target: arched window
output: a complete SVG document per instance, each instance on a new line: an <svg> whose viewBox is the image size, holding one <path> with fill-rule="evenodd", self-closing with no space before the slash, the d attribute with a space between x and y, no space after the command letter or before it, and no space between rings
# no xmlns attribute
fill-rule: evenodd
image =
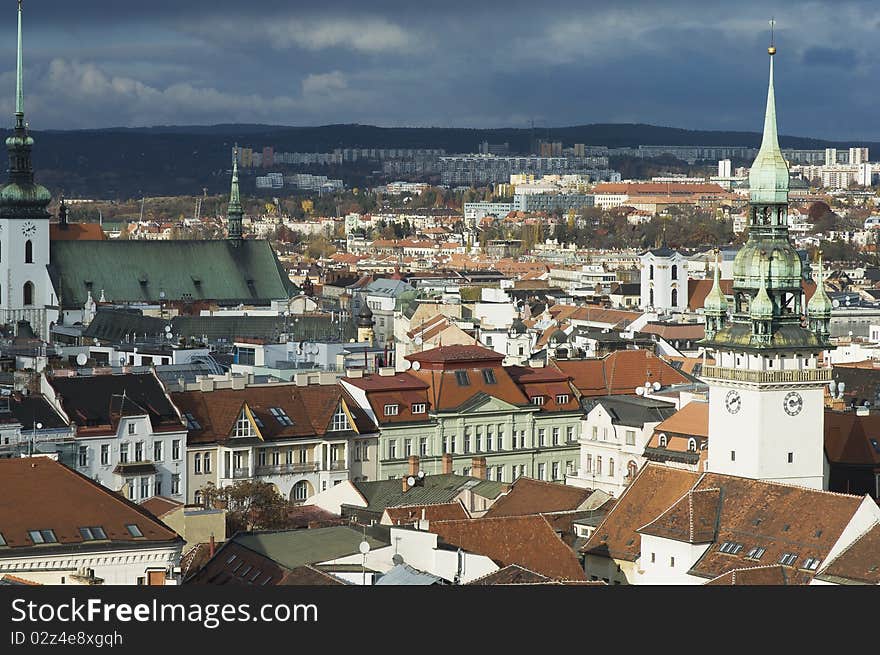
<svg viewBox="0 0 880 655"><path fill-rule="evenodd" d="M310 496L310 485L306 480L302 480L295 484L291 492L291 500L295 502L303 502Z"/></svg>
<svg viewBox="0 0 880 655"><path fill-rule="evenodd" d="M194 473L199 474L201 473L201 455L197 452L194 457Z"/></svg>
<svg viewBox="0 0 880 655"><path fill-rule="evenodd" d="M608 475L612 477L614 476L615 470L615 463L613 458L609 458L609 463L608 467L609 471Z"/></svg>
<svg viewBox="0 0 880 655"><path fill-rule="evenodd" d="M637 465L634 461L630 461L627 466L628 475L627 476L630 480L634 479L637 473L638 469Z"/></svg>
<svg viewBox="0 0 880 655"><path fill-rule="evenodd" d="M596 461L596 475L602 475L602 458L597 456Z"/></svg>
<svg viewBox="0 0 880 655"><path fill-rule="evenodd" d="M201 505L203 504L203 500L201 491L196 491L194 495L194 503L197 505Z"/></svg>
<svg viewBox="0 0 880 655"><path fill-rule="evenodd" d="M673 288L671 292L671 305L672 307L676 307L678 303L678 293L677 289Z"/></svg>
<svg viewBox="0 0 880 655"><path fill-rule="evenodd" d="M666 447L668 442L666 433L661 433L659 436L659 446L662 447Z"/></svg>
<svg viewBox="0 0 880 655"><path fill-rule="evenodd" d="M27 240L25 243L25 263L33 263L33 245L31 240Z"/></svg>
<svg viewBox="0 0 880 655"><path fill-rule="evenodd" d="M672 279L673 281L677 279L677 265L672 265L671 269L672 273Z"/></svg>
<svg viewBox="0 0 880 655"><path fill-rule="evenodd" d="M29 281L24 284L23 289L23 306L29 306L33 305L34 287L32 282Z"/></svg>
<svg viewBox="0 0 880 655"><path fill-rule="evenodd" d="M649 267L649 279L652 280L654 279L654 267L655 266L651 265Z"/></svg>
<svg viewBox="0 0 880 655"><path fill-rule="evenodd" d="M694 438L690 438L688 442L688 451L691 452L696 452L696 441Z"/></svg>

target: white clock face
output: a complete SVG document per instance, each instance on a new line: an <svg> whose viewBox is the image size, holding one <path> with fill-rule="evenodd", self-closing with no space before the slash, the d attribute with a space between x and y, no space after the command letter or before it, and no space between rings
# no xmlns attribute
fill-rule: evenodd
<svg viewBox="0 0 880 655"><path fill-rule="evenodd" d="M22 234L27 237L30 237L34 235L36 231L36 226L32 222L28 221L22 227Z"/></svg>
<svg viewBox="0 0 880 655"><path fill-rule="evenodd" d="M787 394L784 399L783 404L786 413L792 416L799 414L803 407L803 398L799 393L792 391Z"/></svg>
<svg viewBox="0 0 880 655"><path fill-rule="evenodd" d="M730 390L725 397L725 407L729 413L734 414L740 410L742 405L742 400L740 394L735 390Z"/></svg>

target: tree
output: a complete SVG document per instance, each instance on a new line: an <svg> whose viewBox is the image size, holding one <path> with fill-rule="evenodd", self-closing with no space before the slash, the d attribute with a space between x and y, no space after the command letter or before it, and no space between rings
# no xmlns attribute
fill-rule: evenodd
<svg viewBox="0 0 880 655"><path fill-rule="evenodd" d="M272 529L285 527L290 505L278 492L275 486L264 482L249 480L240 480L229 486L217 488L210 482L200 490L207 508L225 507L227 511L227 529L230 534L241 531Z"/></svg>

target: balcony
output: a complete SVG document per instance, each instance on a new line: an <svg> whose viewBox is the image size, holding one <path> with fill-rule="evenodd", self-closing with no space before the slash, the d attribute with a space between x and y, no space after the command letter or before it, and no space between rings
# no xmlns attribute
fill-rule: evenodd
<svg viewBox="0 0 880 655"><path fill-rule="evenodd" d="M232 471L232 479L246 479L251 477L250 471L247 467L239 468L234 468Z"/></svg>
<svg viewBox="0 0 880 655"><path fill-rule="evenodd" d="M347 470L346 462L343 460L339 460L330 462L329 470L334 471Z"/></svg>
<svg viewBox="0 0 880 655"><path fill-rule="evenodd" d="M320 466L319 462L305 462L301 463L296 463L273 466L275 465L256 466L255 471L255 475L275 475L292 474L312 472L316 472L320 470Z"/></svg>
<svg viewBox="0 0 880 655"><path fill-rule="evenodd" d="M706 379L751 383L826 383L832 380L832 368L793 370L764 371L739 369L707 365L702 368L702 377Z"/></svg>

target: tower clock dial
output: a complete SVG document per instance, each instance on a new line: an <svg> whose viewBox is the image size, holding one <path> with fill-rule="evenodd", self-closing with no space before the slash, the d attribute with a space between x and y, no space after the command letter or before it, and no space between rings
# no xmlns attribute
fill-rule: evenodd
<svg viewBox="0 0 880 655"><path fill-rule="evenodd" d="M37 228L33 222L29 221L24 223L22 227L22 234L26 237L32 237L35 233Z"/></svg>
<svg viewBox="0 0 880 655"><path fill-rule="evenodd" d="M804 402L802 397L799 393L792 391L785 396L783 403L786 413L792 416L799 414L803 407Z"/></svg>
<svg viewBox="0 0 880 655"><path fill-rule="evenodd" d="M725 407L729 413L734 414L740 410L742 405L742 400L740 394L735 390L730 390L725 397Z"/></svg>

